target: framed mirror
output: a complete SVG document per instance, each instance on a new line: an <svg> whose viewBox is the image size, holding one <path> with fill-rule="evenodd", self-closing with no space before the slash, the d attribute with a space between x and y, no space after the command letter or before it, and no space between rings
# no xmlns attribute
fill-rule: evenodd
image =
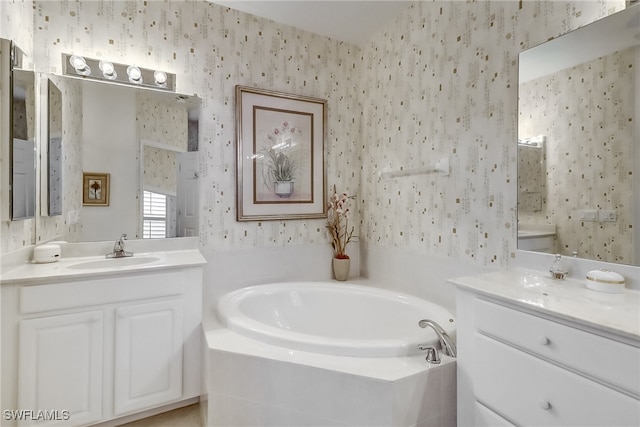
<svg viewBox="0 0 640 427"><path fill-rule="evenodd" d="M201 101L198 97L70 77L52 75L49 97L54 104L60 96L60 129L56 130L56 113L50 116L50 130L48 174L50 184L57 182L58 168L61 182L60 189L50 190L49 203L56 202L54 194L59 193L63 221L61 238L69 242L114 240L124 233L130 238L161 238L197 235L198 221L199 167L198 163L199 119ZM55 139L59 133L62 140L60 146Z"/></svg>
<svg viewBox="0 0 640 427"><path fill-rule="evenodd" d="M46 159L47 167L46 184L47 192L46 196L47 215L50 216L62 215L62 199L63 195L62 168L63 153L62 148L62 93L52 80L47 79L47 140Z"/></svg>
<svg viewBox="0 0 640 427"><path fill-rule="evenodd" d="M35 217L36 207L36 104L35 75L32 71L13 69L12 73L11 140L10 162L11 168L10 184L11 220L21 220Z"/></svg>
<svg viewBox="0 0 640 427"><path fill-rule="evenodd" d="M0 151L0 161L1 165L0 170L0 220L4 221L10 221L11 217L10 210L10 193L9 195L10 169L9 164L11 144L11 114L12 96L11 92L12 48L12 41L0 38Z"/></svg>
<svg viewBox="0 0 640 427"><path fill-rule="evenodd" d="M521 53L519 59L518 180L518 249L555 253L600 261L640 266L640 147L636 141L640 132L638 121L638 104L640 73L640 5L636 5Z"/></svg>

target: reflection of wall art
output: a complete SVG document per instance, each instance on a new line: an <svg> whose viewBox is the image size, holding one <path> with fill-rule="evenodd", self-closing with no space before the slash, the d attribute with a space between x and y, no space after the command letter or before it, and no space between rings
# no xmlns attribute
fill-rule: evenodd
<svg viewBox="0 0 640 427"><path fill-rule="evenodd" d="M326 218L324 162L324 147L326 107L326 100L238 86L236 91L237 143L237 217L238 221L295 218Z"/></svg>
<svg viewBox="0 0 640 427"><path fill-rule="evenodd" d="M101 173L83 172L83 206L109 206L109 184L110 174L106 173Z"/></svg>

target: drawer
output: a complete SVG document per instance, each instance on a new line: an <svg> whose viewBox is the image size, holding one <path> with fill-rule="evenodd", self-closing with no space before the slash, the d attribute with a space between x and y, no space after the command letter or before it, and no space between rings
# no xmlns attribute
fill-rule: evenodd
<svg viewBox="0 0 640 427"><path fill-rule="evenodd" d="M506 418L518 425L572 426L625 426L640 425L640 401L557 366L539 359L528 353L524 352L480 334L476 333L474 339L476 350L474 392L478 401L490 408L494 409Z"/></svg>
<svg viewBox="0 0 640 427"><path fill-rule="evenodd" d="M184 273L177 271L165 271L158 274L149 274L112 278L78 281L48 285L22 286L19 291L20 313L27 314L89 306L116 303L135 300L178 295L183 292L184 284Z"/></svg>
<svg viewBox="0 0 640 427"><path fill-rule="evenodd" d="M474 404L474 427L515 427L513 424L506 420L496 413L479 402L475 401Z"/></svg>
<svg viewBox="0 0 640 427"><path fill-rule="evenodd" d="M574 328L569 326L480 299L475 299L477 329L489 335L542 356L548 359L630 392L636 396L640 396L640 349L636 347Z"/></svg>

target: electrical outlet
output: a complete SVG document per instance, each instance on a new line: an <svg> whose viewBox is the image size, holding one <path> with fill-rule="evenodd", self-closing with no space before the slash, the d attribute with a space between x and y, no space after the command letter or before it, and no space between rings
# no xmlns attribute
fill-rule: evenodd
<svg viewBox="0 0 640 427"><path fill-rule="evenodd" d="M614 210L600 210L598 213L598 217L600 222L616 222L617 220L617 212Z"/></svg>
<svg viewBox="0 0 640 427"><path fill-rule="evenodd" d="M598 211L596 210L581 210L579 211L578 212L578 219L582 221L594 221L592 222L598 221Z"/></svg>

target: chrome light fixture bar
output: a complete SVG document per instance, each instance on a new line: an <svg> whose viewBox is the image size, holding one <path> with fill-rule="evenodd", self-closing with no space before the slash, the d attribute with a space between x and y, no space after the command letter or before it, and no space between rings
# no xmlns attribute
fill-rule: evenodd
<svg viewBox="0 0 640 427"><path fill-rule="evenodd" d="M175 74L159 70L153 70L131 65L121 64L105 60L100 60L74 55L62 53L63 69L65 75L92 79L102 81L107 81L129 85L163 90L175 92Z"/></svg>

